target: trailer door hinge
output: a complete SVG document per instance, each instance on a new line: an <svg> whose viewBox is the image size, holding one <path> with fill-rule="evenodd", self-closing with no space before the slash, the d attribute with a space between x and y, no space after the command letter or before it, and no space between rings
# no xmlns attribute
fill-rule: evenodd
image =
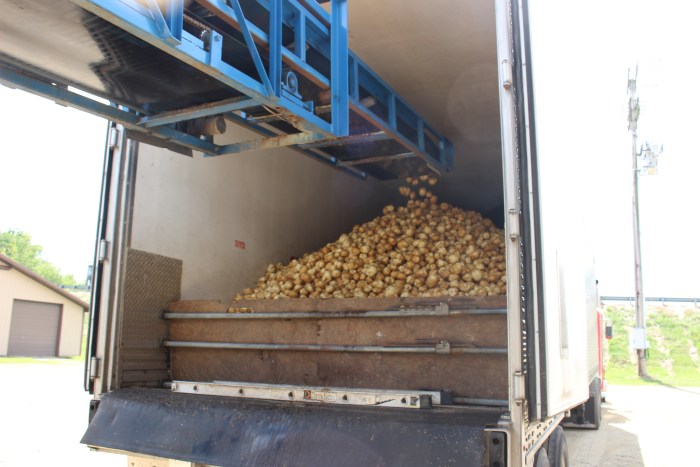
<svg viewBox="0 0 700 467"><path fill-rule="evenodd" d="M510 224L509 227L510 234L509 235L511 241L516 241L519 237L519 218L517 210L512 208L508 210Z"/></svg>
<svg viewBox="0 0 700 467"><path fill-rule="evenodd" d="M108 259L108 252L109 242L103 239L102 238L99 242L98 249L98 260L102 262Z"/></svg>
<svg viewBox="0 0 700 467"><path fill-rule="evenodd" d="M502 85L504 89L508 90L512 87L513 79L512 66L509 61L504 59L501 64L502 70L502 81L503 79Z"/></svg>
<svg viewBox="0 0 700 467"><path fill-rule="evenodd" d="M521 405L525 399L525 377L522 371L515 371L513 375L513 397L517 405Z"/></svg>
<svg viewBox="0 0 700 467"><path fill-rule="evenodd" d="M100 360L96 357L92 357L90 360L89 375L91 381L96 379L98 375L99 367Z"/></svg>
<svg viewBox="0 0 700 467"><path fill-rule="evenodd" d="M112 126L109 131L109 135L108 144L110 149L113 149L117 147L119 143L119 133L120 133L117 127L116 126Z"/></svg>

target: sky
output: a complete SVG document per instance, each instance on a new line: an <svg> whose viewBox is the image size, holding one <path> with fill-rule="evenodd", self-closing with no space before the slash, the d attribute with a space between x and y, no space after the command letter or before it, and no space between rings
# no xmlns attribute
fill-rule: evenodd
<svg viewBox="0 0 700 467"><path fill-rule="evenodd" d="M23 92L0 86L0 231L19 230L30 233L33 243L43 246L42 257L58 266L63 273L73 274L78 282L84 281L94 251L107 121Z"/></svg>
<svg viewBox="0 0 700 467"><path fill-rule="evenodd" d="M639 65L638 93L642 104L639 126L639 140L664 144L657 176L643 176L640 181L640 209L645 292L647 296L700 297L700 251L696 237L700 231L700 216L697 211L700 164L695 113L700 106L696 83L700 74L699 62L690 52L690 44L697 44L694 22L700 11L696 1L594 0L584 3L558 0L541 3L552 12L550 38L572 29L579 32L543 47L553 59L580 62L581 72L561 79L570 81L569 89L578 109L588 109L580 140L570 143L581 156L581 172L586 198L584 216L595 260L602 295L632 295L634 291L632 232L632 161L631 138L627 128L627 70ZM0 85L0 230L17 229L31 233L34 242L44 247L43 257L82 281L93 258L106 127L106 121Z"/></svg>

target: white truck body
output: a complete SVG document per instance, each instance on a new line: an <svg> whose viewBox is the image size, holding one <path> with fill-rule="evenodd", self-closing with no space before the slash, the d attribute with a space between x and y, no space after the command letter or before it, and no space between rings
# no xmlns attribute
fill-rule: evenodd
<svg viewBox="0 0 700 467"><path fill-rule="evenodd" d="M560 70L550 64L557 28L546 27L554 19L547 13L555 2L498 0L492 1L424 2L352 0L349 4L350 48L454 142L455 169L442 177L435 191L442 201L484 213L505 228L508 288L504 326L507 343L504 405L496 409L498 421L481 427L485 441L474 444L465 458L449 459L465 466L489 460L511 466L532 465L567 411L588 401L591 376L589 323L596 307L594 264L577 211L576 152L571 150L579 130ZM206 158L197 152L191 158L135 140L122 125L112 124L106 150L104 188L98 232L90 346L86 371L86 385L95 396L93 407L99 416L101 398L134 386L157 391L172 380L169 357L160 345L168 333L159 299L230 301L235 293L255 283L267 265L312 251L380 213L384 205L401 203L397 189L402 181L358 180L288 148L249 151L243 154ZM251 130L229 124L226 132L213 138L218 145L256 138ZM174 277L145 276L140 254L161 263ZM394 446L375 446L377 466L387 459ZM153 455L148 446L134 442L127 451L137 455ZM314 449L315 441L298 436L299 449ZM98 449L115 449L95 443L88 432L85 442ZM207 459L182 456L177 459L208 464ZM9 35L7 24L0 23L0 41ZM230 463L250 464L255 457L242 457ZM484 410L467 404L458 410ZM494 438L507 447L493 449ZM561 125L561 120L571 118L572 125Z"/></svg>

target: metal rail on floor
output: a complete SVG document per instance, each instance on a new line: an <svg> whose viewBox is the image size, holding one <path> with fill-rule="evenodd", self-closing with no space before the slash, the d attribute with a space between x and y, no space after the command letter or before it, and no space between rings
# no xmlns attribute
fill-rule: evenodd
<svg viewBox="0 0 700 467"><path fill-rule="evenodd" d="M351 345L296 344L253 343L231 342L178 341L166 340L163 346L171 348L190 348L236 350L298 351L344 352L357 353L399 353L422 354L440 354L444 355L455 354L507 354L507 348L495 347L477 347L451 346L447 341L441 341L433 346L424 345L420 346L385 346Z"/></svg>
<svg viewBox="0 0 700 467"><path fill-rule="evenodd" d="M245 309L238 309L234 308L229 312L167 312L163 314L164 319L217 320L230 320L289 319L329 319L350 318L354 319L371 318L402 318L448 316L458 316L469 315L473 316L488 315L506 315L506 309L477 309L451 310L445 306L426 309L384 310L368 311L302 312L255 312Z"/></svg>

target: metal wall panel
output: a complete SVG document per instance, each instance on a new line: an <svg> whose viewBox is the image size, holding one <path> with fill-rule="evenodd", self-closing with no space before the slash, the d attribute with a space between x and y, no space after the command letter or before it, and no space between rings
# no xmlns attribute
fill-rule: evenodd
<svg viewBox="0 0 700 467"><path fill-rule="evenodd" d="M175 259L129 248L127 253L122 322L120 344L120 365L118 369L118 387L131 386L159 386L161 382L169 378L167 351L162 345L168 331L166 322L162 318L162 312L169 303L180 299L180 286L182 274L182 261Z"/></svg>
<svg viewBox="0 0 700 467"><path fill-rule="evenodd" d="M13 307L8 352L9 356L33 356L44 357L57 355L62 311L61 305L48 303L14 300Z"/></svg>

